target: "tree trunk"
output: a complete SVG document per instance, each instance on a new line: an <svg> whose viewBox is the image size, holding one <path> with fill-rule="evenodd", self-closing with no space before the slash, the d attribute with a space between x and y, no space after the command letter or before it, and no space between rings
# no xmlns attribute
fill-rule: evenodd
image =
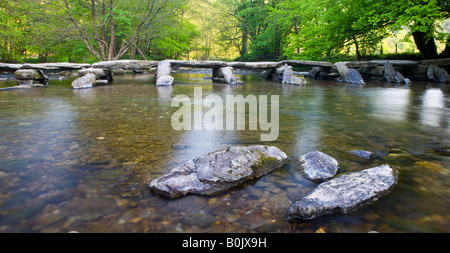
<svg viewBox="0 0 450 253"><path fill-rule="evenodd" d="M436 59L438 55L437 54L437 49L434 38L427 38L428 33L419 31L413 31L412 34L416 45L418 49L422 55L425 59Z"/></svg>
<svg viewBox="0 0 450 253"><path fill-rule="evenodd" d="M440 58L450 58L450 36L447 41L446 46L443 52L440 54L439 55Z"/></svg>
<svg viewBox="0 0 450 253"><path fill-rule="evenodd" d="M241 53L241 58L246 56L244 55L247 55L248 49L248 33L246 29L243 29L242 32L242 41L241 50L240 55Z"/></svg>
<svg viewBox="0 0 450 253"><path fill-rule="evenodd" d="M361 59L361 54L360 52L358 43L356 38L355 36L353 37L356 51L357 58L358 60Z"/></svg>
<svg viewBox="0 0 450 253"><path fill-rule="evenodd" d="M294 19L294 27L297 40L298 38L299 33L298 30L298 19L296 16ZM300 52L300 48L298 43L297 41L296 50L297 54L301 53Z"/></svg>
<svg viewBox="0 0 450 253"><path fill-rule="evenodd" d="M108 56L108 60L110 61L113 59L114 55L115 43L116 43L115 38L115 24L114 20L113 9L114 1L112 0L110 0L110 43Z"/></svg>
<svg viewBox="0 0 450 253"><path fill-rule="evenodd" d="M136 49L137 47L134 43L131 47L130 45L129 53L130 57L131 60L135 60L136 58L135 59L136 53Z"/></svg>

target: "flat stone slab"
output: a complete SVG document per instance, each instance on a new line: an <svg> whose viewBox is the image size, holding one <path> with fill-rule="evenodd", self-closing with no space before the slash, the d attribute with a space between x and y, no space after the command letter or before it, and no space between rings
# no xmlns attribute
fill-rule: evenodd
<svg viewBox="0 0 450 253"><path fill-rule="evenodd" d="M227 66L234 67L232 68L239 69L266 69L277 68L283 65L282 64L281 62L227 62Z"/></svg>
<svg viewBox="0 0 450 253"><path fill-rule="evenodd" d="M0 70L5 71L15 71L22 68L24 66L21 64L12 64L4 63L0 63Z"/></svg>
<svg viewBox="0 0 450 253"><path fill-rule="evenodd" d="M282 61L282 64L287 64L291 66L298 67L306 66L319 67L334 67L334 64L330 62L320 61L312 61L294 60L286 60Z"/></svg>
<svg viewBox="0 0 450 253"><path fill-rule="evenodd" d="M349 173L322 183L315 189L290 207L287 215L287 219L292 221L297 219L304 220L308 220L316 218L323 215L335 213L341 213L345 214L363 205L374 201L391 190L396 185L398 178L396 170L387 165L382 165L377 167L372 168L357 172Z"/></svg>
<svg viewBox="0 0 450 253"><path fill-rule="evenodd" d="M414 66L419 65L419 62L410 60L373 60L369 62L376 63L379 65L383 65L387 62L391 62L389 63L395 66Z"/></svg>
<svg viewBox="0 0 450 253"><path fill-rule="evenodd" d="M184 67L203 68L214 68L227 67L227 63L223 61L192 61L174 60L165 60L171 63L171 67Z"/></svg>
<svg viewBox="0 0 450 253"><path fill-rule="evenodd" d="M339 168L339 163L332 157L322 152L315 150L307 153L298 158L294 159L295 166L298 168L305 178L313 182L318 183L322 182L335 176L337 171Z"/></svg>
<svg viewBox="0 0 450 253"><path fill-rule="evenodd" d="M90 64L83 64L73 63L61 62L59 63L47 63L31 64L27 63L23 64L23 68L27 69L31 69L50 70L73 70L92 67L91 66Z"/></svg>
<svg viewBox="0 0 450 253"><path fill-rule="evenodd" d="M426 65L430 65L433 64L439 66L450 65L450 58L445 58L443 59L438 59L424 60L419 63Z"/></svg>
<svg viewBox="0 0 450 253"><path fill-rule="evenodd" d="M134 70L149 70L152 68L157 67L159 61L155 61L135 60L119 60L115 61L106 61L95 63L91 66L94 68L106 68L115 69Z"/></svg>
<svg viewBox="0 0 450 253"><path fill-rule="evenodd" d="M249 147L239 146L228 147L224 150L216 151L199 157L174 168L167 174L150 182L150 188L156 193L173 198L182 196L188 194L200 194L209 195L221 192L238 185L247 180L257 178L274 170L284 165L287 155L279 149L273 146L254 145Z"/></svg>
<svg viewBox="0 0 450 253"><path fill-rule="evenodd" d="M358 68L371 67L375 67L380 65L376 62L366 61L351 61L349 62L345 62L345 63L348 68Z"/></svg>

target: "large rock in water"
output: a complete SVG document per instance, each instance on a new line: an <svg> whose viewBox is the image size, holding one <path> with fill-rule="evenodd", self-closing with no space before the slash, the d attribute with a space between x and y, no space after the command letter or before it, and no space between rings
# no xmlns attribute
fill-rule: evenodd
<svg viewBox="0 0 450 253"><path fill-rule="evenodd" d="M391 63L388 61L387 61L384 66L384 76L387 82L405 82L405 78L400 72L395 70Z"/></svg>
<svg viewBox="0 0 450 253"><path fill-rule="evenodd" d="M172 85L173 83L174 78L171 75L172 69L170 61L163 61L158 64L155 77L156 85L159 86L163 86Z"/></svg>
<svg viewBox="0 0 450 253"><path fill-rule="evenodd" d="M232 67L222 67L220 68L214 68L213 71L213 80L218 81L219 81L233 85L241 84L245 84L240 80L240 78L234 76Z"/></svg>
<svg viewBox="0 0 450 253"><path fill-rule="evenodd" d="M285 64L283 68L283 71L282 84L291 84L300 85L304 85L306 84L306 80L297 76L296 76L291 67L286 64Z"/></svg>
<svg viewBox="0 0 450 253"><path fill-rule="evenodd" d="M87 74L79 78L75 79L72 83L72 85L73 89L77 89L92 88L94 85L96 81L96 77L94 74L88 73Z"/></svg>
<svg viewBox="0 0 450 253"><path fill-rule="evenodd" d="M396 185L398 178L396 170L387 165L384 165L357 172L349 173L320 184L318 187L301 199L293 204L290 208L287 215L287 219L292 221L298 219L309 220L326 214L339 213L347 213L364 204L374 201L391 190Z"/></svg>
<svg viewBox="0 0 450 253"><path fill-rule="evenodd" d="M428 79L432 80L436 82L440 82L444 83L446 82L450 82L450 76L446 70L437 66L438 65L430 64L427 71L427 75Z"/></svg>
<svg viewBox="0 0 450 253"><path fill-rule="evenodd" d="M104 68L105 69L93 68L87 68L78 71L77 74L80 77L82 77L88 74L92 74L95 75L97 81L101 79L106 80L110 83L113 79L111 70Z"/></svg>
<svg viewBox="0 0 450 253"><path fill-rule="evenodd" d="M47 76L44 74L42 70L30 69L20 69L16 71L15 72L15 77L20 85L28 86L32 86L38 83L45 85L47 84L49 80Z"/></svg>
<svg viewBox="0 0 450 253"><path fill-rule="evenodd" d="M157 193L173 198L182 196L189 193L196 194L204 194L208 195L218 193L238 185L247 180L257 178L274 170L284 165L287 155L279 149L273 146L254 145L254 146L245 147L241 146L229 147L224 150L217 151L201 156L182 165L173 168L170 173L154 180L150 184L150 188Z"/></svg>
<svg viewBox="0 0 450 253"><path fill-rule="evenodd" d="M336 173L339 168L339 163L335 159L328 155L322 152L316 150L307 153L298 158L294 159L295 166L298 168L305 178L313 182L318 183L322 182L336 175Z"/></svg>
<svg viewBox="0 0 450 253"><path fill-rule="evenodd" d="M338 80L338 81L342 81L350 83L360 84L361 85L365 84L365 83L362 77L358 71L354 69L349 69L346 64L345 62L336 62L335 65L340 75L340 77Z"/></svg>

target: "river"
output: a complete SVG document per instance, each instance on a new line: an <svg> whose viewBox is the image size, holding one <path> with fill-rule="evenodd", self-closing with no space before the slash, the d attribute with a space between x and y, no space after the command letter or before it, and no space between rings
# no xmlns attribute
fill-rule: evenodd
<svg viewBox="0 0 450 253"><path fill-rule="evenodd" d="M239 75L246 84L234 86L213 82L202 77L206 74L174 73L175 85L167 87L155 87L152 74L116 76L113 84L82 90L71 90L71 79L63 80L52 79L46 88L0 90L0 232L129 232L133 233L156 232L225 232L263 232L296 233L330 232L335 233L376 231L383 233L412 232L450 232L450 89L438 84L415 81L410 87L381 82L369 82L364 86L329 81L309 80L306 86L284 85L278 82L265 81L258 75ZM151 180L169 172L171 168L201 155L233 145L250 145L255 144L274 145L291 157L299 156L311 150L320 150L335 158L341 164L338 174L357 171L383 164L390 164L399 168L399 183L392 191L375 202L347 214L329 215L309 221L287 222L285 216L290 204L314 189L317 185L304 179L296 169L288 165L260 178L214 196L189 195L176 199L169 199L153 193L148 186ZM263 130L174 130L171 125L171 117L178 108L171 106L172 98L178 94L194 98L194 87L201 87L203 96L214 94L223 98L227 95L279 95L279 135L275 141L262 142L259 137ZM346 152L353 149L373 151L377 158L365 161ZM3 80L2 87L13 85Z"/></svg>

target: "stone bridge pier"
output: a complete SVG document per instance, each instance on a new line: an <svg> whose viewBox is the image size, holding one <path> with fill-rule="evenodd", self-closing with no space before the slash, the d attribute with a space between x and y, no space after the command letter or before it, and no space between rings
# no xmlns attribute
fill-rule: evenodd
<svg viewBox="0 0 450 253"><path fill-rule="evenodd" d="M267 79L274 79L273 76L278 75L280 80L284 83L296 84L300 85L307 84L305 79L295 76L290 63L278 62L234 62L212 61L190 61L166 60L158 63L154 81L158 86L173 85L174 78L171 76L172 68L177 67L204 68L212 68L213 80L233 85L244 84L238 77L234 76L233 69L249 69L265 71L270 74L264 76Z"/></svg>
<svg viewBox="0 0 450 253"><path fill-rule="evenodd" d="M187 61L169 60L162 61L158 64L155 76L155 81L157 86L172 85L174 80L175 79L171 76L172 68L175 67L179 67L202 68L211 68L213 73L213 80L222 82L234 85L243 83L239 78L234 76L233 67L228 66L226 62L216 61Z"/></svg>

